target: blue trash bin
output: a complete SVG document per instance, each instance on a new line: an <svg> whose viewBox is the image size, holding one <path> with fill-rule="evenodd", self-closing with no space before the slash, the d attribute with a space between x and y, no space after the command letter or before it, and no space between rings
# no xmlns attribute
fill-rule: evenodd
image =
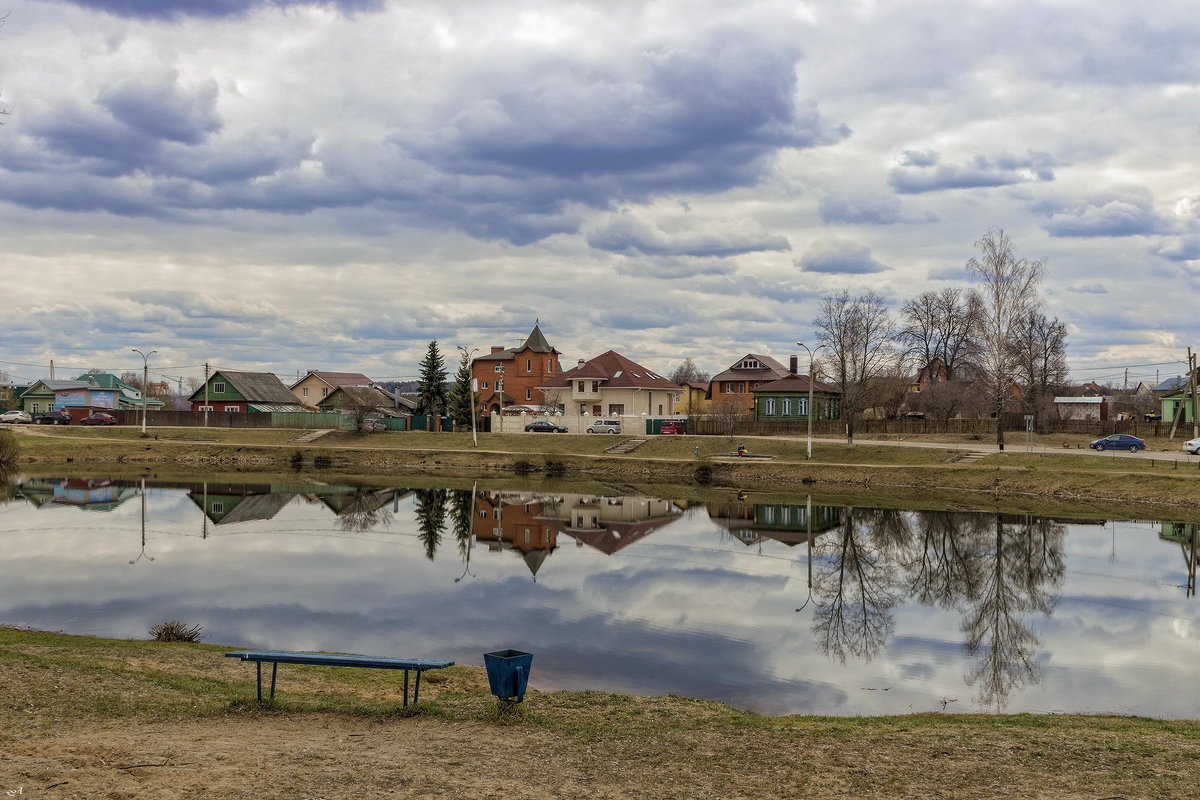
<svg viewBox="0 0 1200 800"><path fill-rule="evenodd" d="M492 694L503 700L513 700L518 703L523 701L533 657L531 653L508 649L484 654L485 664Z"/></svg>

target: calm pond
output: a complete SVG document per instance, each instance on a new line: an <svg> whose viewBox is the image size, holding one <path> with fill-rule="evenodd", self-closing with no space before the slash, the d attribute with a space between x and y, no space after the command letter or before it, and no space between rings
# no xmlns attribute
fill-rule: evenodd
<svg viewBox="0 0 1200 800"><path fill-rule="evenodd" d="M698 696L768 713L889 714L917 711L1110 712L1176 718L1199 718L1200 610L1195 599L1196 526L1165 521L1055 519L985 513L900 511L822 504L818 496L768 504L730 492L728 502L700 503L682 498L525 493L490 489L381 489L322 485L20 478L0 486L0 619L3 623L109 637L145 638L151 624L173 618L204 626L204 641L237 646L441 658L481 665L484 651L509 647L535 653L532 686Z"/></svg>

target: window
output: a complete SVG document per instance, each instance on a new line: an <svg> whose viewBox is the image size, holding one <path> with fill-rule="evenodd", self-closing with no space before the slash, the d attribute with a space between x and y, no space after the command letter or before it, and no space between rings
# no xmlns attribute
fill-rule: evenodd
<svg viewBox="0 0 1200 800"><path fill-rule="evenodd" d="M591 385L591 389L592 393L597 393L598 391L598 383L597 381L593 381Z"/></svg>
<svg viewBox="0 0 1200 800"><path fill-rule="evenodd" d="M791 398L785 398L781 400L781 416L790 416L792 412L792 403Z"/></svg>
<svg viewBox="0 0 1200 800"><path fill-rule="evenodd" d="M527 527L524 530L524 543L529 544L531 538L530 531Z"/></svg>
<svg viewBox="0 0 1200 800"><path fill-rule="evenodd" d="M31 412L35 414L40 412L40 405L37 403L33 403L31 407Z"/></svg>
<svg viewBox="0 0 1200 800"><path fill-rule="evenodd" d="M197 411L213 411L214 407L210 405L204 405L197 407Z"/></svg>
<svg viewBox="0 0 1200 800"><path fill-rule="evenodd" d="M732 388L732 383L728 382L722 383L722 393L732 393L733 389Z"/></svg>
<svg viewBox="0 0 1200 800"><path fill-rule="evenodd" d="M229 412L239 412L240 408L235 405L231 406L227 404L224 408L224 411Z"/></svg>
<svg viewBox="0 0 1200 800"><path fill-rule="evenodd" d="M497 520L501 519L501 513L502 509L498 505L493 511L493 518Z"/></svg>
<svg viewBox="0 0 1200 800"><path fill-rule="evenodd" d="M532 398L532 392L531 388L526 388L525 393L525 397L526 401L530 401Z"/></svg>
<svg viewBox="0 0 1200 800"><path fill-rule="evenodd" d="M746 359L738 365L738 369L762 369L763 367L761 362L756 359Z"/></svg>
<svg viewBox="0 0 1200 800"><path fill-rule="evenodd" d="M553 359L551 358L547 360L547 366L546 368L548 372L554 372Z"/></svg>
<svg viewBox="0 0 1200 800"><path fill-rule="evenodd" d="M765 403L765 409L764 414L767 416L774 416L776 412L776 398L766 398Z"/></svg>
<svg viewBox="0 0 1200 800"><path fill-rule="evenodd" d="M502 373L504 372L504 368L503 364L496 364L494 367L494 372L498 373Z"/></svg>
<svg viewBox="0 0 1200 800"><path fill-rule="evenodd" d="M578 381L578 386L577 390L580 394L585 392L585 381Z"/></svg>
<svg viewBox="0 0 1200 800"><path fill-rule="evenodd" d="M302 390L302 397L308 397L309 393L309 389L307 387L303 387Z"/></svg>
<svg viewBox="0 0 1200 800"><path fill-rule="evenodd" d="M797 401L797 415L808 417L808 402L807 398L799 398Z"/></svg>
<svg viewBox="0 0 1200 800"><path fill-rule="evenodd" d="M488 389L489 385L487 381L482 381L479 386L483 389Z"/></svg>
<svg viewBox="0 0 1200 800"><path fill-rule="evenodd" d="M324 397L328 396L329 391L328 387L323 387L322 390L322 397Z"/></svg>
<svg viewBox="0 0 1200 800"><path fill-rule="evenodd" d="M213 392L219 394L225 393L226 389L226 384L222 382L215 382L213 385Z"/></svg>
<svg viewBox="0 0 1200 800"><path fill-rule="evenodd" d="M211 509L212 513L217 514L224 512L224 506L223 502L218 501L214 501L211 505Z"/></svg>
<svg viewBox="0 0 1200 800"><path fill-rule="evenodd" d="M528 358L527 357L526 364L526 371L528 372L532 372L532 359Z"/></svg>
<svg viewBox="0 0 1200 800"><path fill-rule="evenodd" d="M618 416L624 414L624 404L609 404L608 409L608 414L611 416Z"/></svg>

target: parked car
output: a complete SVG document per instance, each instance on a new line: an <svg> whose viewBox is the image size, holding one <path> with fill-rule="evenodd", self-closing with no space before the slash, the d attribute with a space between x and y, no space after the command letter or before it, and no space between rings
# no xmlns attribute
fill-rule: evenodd
<svg viewBox="0 0 1200 800"><path fill-rule="evenodd" d="M365 432L370 431L383 431L387 430L386 421L381 417L367 417L362 421L360 430Z"/></svg>
<svg viewBox="0 0 1200 800"><path fill-rule="evenodd" d="M44 424L67 425L71 422L69 415L64 411L49 411L40 414L34 417L34 423L40 425Z"/></svg>
<svg viewBox="0 0 1200 800"><path fill-rule="evenodd" d="M595 420L586 427L586 432L590 434L595 433L606 433L617 434L621 433L621 420L604 419L602 420Z"/></svg>
<svg viewBox="0 0 1200 800"><path fill-rule="evenodd" d="M1200 437L1183 442L1183 448L1187 453L1195 455L1200 454Z"/></svg>
<svg viewBox="0 0 1200 800"><path fill-rule="evenodd" d="M678 435L687 434L687 428L686 420L669 420L662 423L659 429L659 433L665 435L673 434Z"/></svg>
<svg viewBox="0 0 1200 800"><path fill-rule="evenodd" d="M567 428L545 420L539 420L528 424L524 428L525 432L563 433L567 433Z"/></svg>
<svg viewBox="0 0 1200 800"><path fill-rule="evenodd" d="M1127 450L1130 452L1137 452L1145 449L1146 445L1145 441L1137 437L1127 434L1115 434L1092 442L1088 445L1093 449L1100 451L1114 449Z"/></svg>
<svg viewBox="0 0 1200 800"><path fill-rule="evenodd" d="M19 410L11 410L0 413L0 423L19 424L28 424L32 422L32 416L26 412Z"/></svg>
<svg viewBox="0 0 1200 800"><path fill-rule="evenodd" d="M96 412L79 421L81 425L113 425L117 424L116 418L110 414L102 412Z"/></svg>

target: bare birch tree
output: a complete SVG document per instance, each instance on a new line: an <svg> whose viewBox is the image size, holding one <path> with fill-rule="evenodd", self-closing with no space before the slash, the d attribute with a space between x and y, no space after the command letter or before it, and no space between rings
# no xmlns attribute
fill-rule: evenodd
<svg viewBox="0 0 1200 800"><path fill-rule="evenodd" d="M1012 241L1001 228L993 227L976 244L980 257L973 257L966 262L967 269L979 276L983 284L980 291L983 308L980 339L979 369L993 398L996 418L996 439L999 450L1004 451L1003 414L1005 399L1013 380L1014 362L1011 341L1022 317L1037 309L1040 303L1037 292L1044 270L1044 261L1019 257Z"/></svg>
<svg viewBox="0 0 1200 800"><path fill-rule="evenodd" d="M867 407L874 384L894 366L896 359L894 343L894 322L882 298L872 290L853 297L847 289L823 299L815 325L818 343L826 352L825 362L834 381L842 391L841 410L846 426L848 444L853 444L855 419Z"/></svg>

